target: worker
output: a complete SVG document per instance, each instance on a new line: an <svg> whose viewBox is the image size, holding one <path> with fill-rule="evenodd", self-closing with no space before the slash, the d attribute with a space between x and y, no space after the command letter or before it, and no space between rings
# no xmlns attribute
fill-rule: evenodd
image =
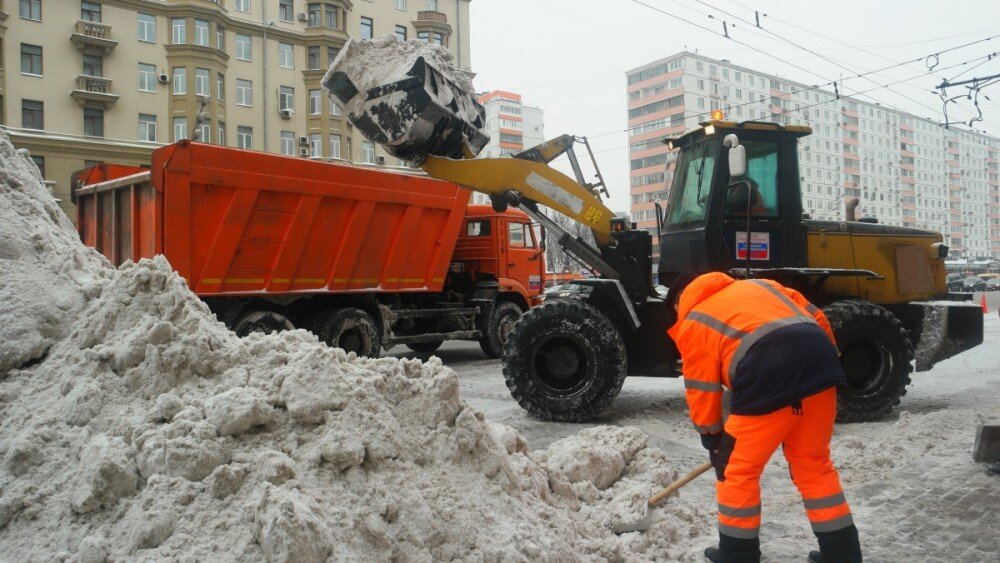
<svg viewBox="0 0 1000 563"><path fill-rule="evenodd" d="M667 298L678 317L668 331L683 358L683 374L690 415L715 468L717 480L719 546L706 548L705 556L713 562L757 562L761 556L758 532L761 520L760 475L774 452L781 445L820 549L809 554L811 562L860 562L862 558L856 526L828 453L836 411L836 385L846 385L846 376L840 364L831 326L823 313L799 293L770 280L736 280L723 273L715 272L702 275L683 273L672 284ZM723 388L731 389L729 416L723 425Z"/></svg>

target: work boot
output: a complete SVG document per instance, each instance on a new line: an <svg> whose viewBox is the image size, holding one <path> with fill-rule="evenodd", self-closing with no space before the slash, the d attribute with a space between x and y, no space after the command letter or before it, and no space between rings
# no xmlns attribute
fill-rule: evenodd
<svg viewBox="0 0 1000 563"><path fill-rule="evenodd" d="M815 532L821 550L809 552L809 561L816 563L862 563L862 555L856 526L852 524L845 528L831 532Z"/></svg>
<svg viewBox="0 0 1000 563"><path fill-rule="evenodd" d="M747 539L740 539L725 535L720 532L720 536L719 547L709 547L704 550L705 557L714 563L759 563L761 554L759 547L759 538Z"/></svg>

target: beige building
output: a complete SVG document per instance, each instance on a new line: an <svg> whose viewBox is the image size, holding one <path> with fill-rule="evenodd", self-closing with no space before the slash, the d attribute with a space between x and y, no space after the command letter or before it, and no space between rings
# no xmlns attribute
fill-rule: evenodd
<svg viewBox="0 0 1000 563"><path fill-rule="evenodd" d="M129 164L148 164L152 149L187 137L224 145L304 157L340 158L362 163L400 165L358 134L323 93L319 83L326 69L349 38L389 35L443 44L453 52L461 68L469 69L469 0L32 0L0 0L0 122L17 146L28 149L70 217L76 216L70 198L70 173L93 162L106 161Z"/></svg>

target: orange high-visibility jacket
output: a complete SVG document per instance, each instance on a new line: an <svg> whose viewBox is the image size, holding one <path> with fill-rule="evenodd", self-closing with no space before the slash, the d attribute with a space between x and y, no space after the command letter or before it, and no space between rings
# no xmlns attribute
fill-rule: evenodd
<svg viewBox="0 0 1000 563"><path fill-rule="evenodd" d="M735 280L726 274L715 272L697 277L682 293L678 306L678 321L668 330L682 356L686 396L695 428L703 435L722 431L722 387L734 390L731 405L753 403L757 398L738 395L768 395L761 400L775 410L828 387L846 382L837 358L836 343L831 326L823 313L798 292L770 280ZM775 348L757 347L755 358L751 348L757 343L767 343L770 334L770 342L777 345L780 357L764 357ZM739 414L762 414L770 411L737 413L734 407L731 412ZM785 404L772 404L777 400Z"/></svg>

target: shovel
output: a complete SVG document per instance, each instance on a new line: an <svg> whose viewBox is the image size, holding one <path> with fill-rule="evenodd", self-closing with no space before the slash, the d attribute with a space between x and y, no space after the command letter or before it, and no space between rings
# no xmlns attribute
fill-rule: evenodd
<svg viewBox="0 0 1000 563"><path fill-rule="evenodd" d="M652 496L642 507L641 514L634 520L627 519L613 522L611 527L613 532L617 534L647 530L652 522L651 509L666 498L697 477L712 468L711 461L706 461L676 481Z"/></svg>

